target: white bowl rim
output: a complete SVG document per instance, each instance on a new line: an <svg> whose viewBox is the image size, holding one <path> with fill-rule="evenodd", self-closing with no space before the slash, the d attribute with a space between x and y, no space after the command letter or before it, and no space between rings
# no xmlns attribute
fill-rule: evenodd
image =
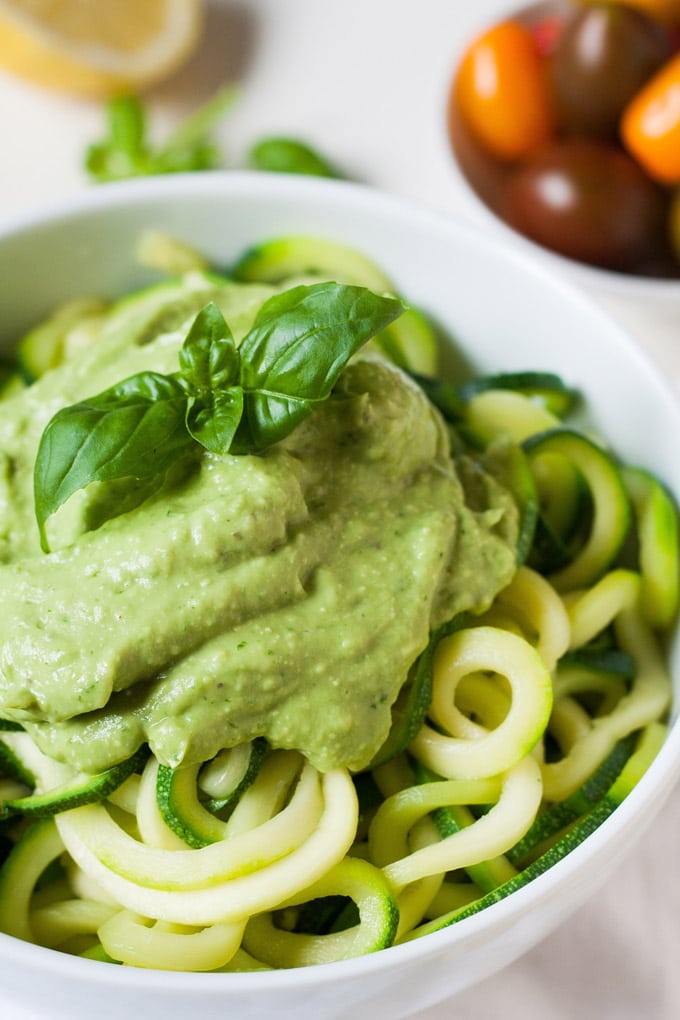
<svg viewBox="0 0 680 1020"><path fill-rule="evenodd" d="M649 791L659 791L665 799L680 776L680 722L678 718L650 768L622 804L590 836L553 867L512 894L462 921L422 938L362 957L290 970L206 974L113 967L106 963L78 958L0 934L0 957L7 964L24 962L29 956L40 962L44 973L55 972L61 979L84 980L114 987L146 988L162 982L163 991L200 992L222 988L240 993L314 987L359 976L366 972L384 973L421 957L447 953L459 943L474 943L508 927L551 895L551 890L569 885L603 840L613 844L627 831ZM293 200L306 198L311 191L324 200L374 208L432 231L462 235L472 245L503 251L505 258L522 266L523 270L578 305L613 332L646 371L650 370L669 400L676 401L666 381L627 334L572 280L557 275L542 261L476 227L366 184L261 172L217 171L111 183L0 223L0 245L27 231L79 219L97 210L142 203L167 196L190 196L213 191L217 195L269 195L274 191Z"/></svg>

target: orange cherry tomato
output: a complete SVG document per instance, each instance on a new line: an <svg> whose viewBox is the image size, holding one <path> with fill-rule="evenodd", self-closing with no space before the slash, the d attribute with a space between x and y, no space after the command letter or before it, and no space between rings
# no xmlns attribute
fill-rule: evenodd
<svg viewBox="0 0 680 1020"><path fill-rule="evenodd" d="M499 160L512 160L522 157L553 137L555 121L543 64L532 33L519 22L508 20L498 24L474 40L464 55L454 80L451 98L468 129L483 148Z"/></svg>
<svg viewBox="0 0 680 1020"><path fill-rule="evenodd" d="M653 178L664 184L680 184L680 52L661 68L631 101L624 111L621 122L621 137L627 149Z"/></svg>

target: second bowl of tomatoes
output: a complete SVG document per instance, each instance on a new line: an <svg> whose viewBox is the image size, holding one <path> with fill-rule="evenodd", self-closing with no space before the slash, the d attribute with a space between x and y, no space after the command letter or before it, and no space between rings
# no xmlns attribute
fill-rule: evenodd
<svg viewBox="0 0 680 1020"><path fill-rule="evenodd" d="M509 228L553 253L609 274L672 282L680 289L680 0L629 0L605 3L588 0L553 0L524 7L483 29L468 43L452 74L447 111L449 140L462 176L482 203Z"/></svg>

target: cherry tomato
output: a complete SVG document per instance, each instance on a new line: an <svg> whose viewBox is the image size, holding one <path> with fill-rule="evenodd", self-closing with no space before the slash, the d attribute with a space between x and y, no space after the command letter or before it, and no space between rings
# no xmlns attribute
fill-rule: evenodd
<svg viewBox="0 0 680 1020"><path fill-rule="evenodd" d="M680 184L680 53L655 75L633 99L624 112L621 123L621 136L626 147L653 178L667 184Z"/></svg>
<svg viewBox="0 0 680 1020"><path fill-rule="evenodd" d="M669 229L671 249L676 259L680 262L680 187L674 191L670 201L669 222Z"/></svg>
<svg viewBox="0 0 680 1020"><path fill-rule="evenodd" d="M672 42L669 30L637 10L616 4L606 3L583 9L570 19L558 40L549 62L550 74L560 126L570 133L593 135L604 140L617 137L619 121L626 106L645 83L672 55Z"/></svg>
<svg viewBox="0 0 680 1020"><path fill-rule="evenodd" d="M618 0L619 5L632 7L641 11L658 21L671 23L680 21L680 0ZM588 4L598 3L598 0L581 0L581 3Z"/></svg>
<svg viewBox="0 0 680 1020"><path fill-rule="evenodd" d="M546 16L541 19L535 24L531 26L531 33L540 56L544 57L554 51L565 26L564 17L555 14Z"/></svg>
<svg viewBox="0 0 680 1020"><path fill-rule="evenodd" d="M574 259L608 268L630 270L644 263L655 250L665 246L665 229L666 203L663 191L651 182L637 164L625 153L611 145L586 139L572 138L552 144L528 159L510 178L503 217L519 231L546 247Z"/></svg>
<svg viewBox="0 0 680 1020"><path fill-rule="evenodd" d="M530 152L551 138L554 131L554 116L543 64L530 31L518 22L510 20L497 24L474 41L464 55L453 84L452 100L476 140L491 154L501 160L514 160Z"/></svg>

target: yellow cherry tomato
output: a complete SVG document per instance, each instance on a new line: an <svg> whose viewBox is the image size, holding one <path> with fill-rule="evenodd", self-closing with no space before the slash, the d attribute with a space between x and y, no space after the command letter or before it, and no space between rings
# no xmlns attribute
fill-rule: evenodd
<svg viewBox="0 0 680 1020"><path fill-rule="evenodd" d="M534 37L520 22L508 20L498 24L475 39L464 55L453 83L451 101L477 142L492 155L501 160L512 160L522 157L553 137L555 120L543 63L537 49Z"/></svg>
<svg viewBox="0 0 680 1020"><path fill-rule="evenodd" d="M651 177L664 184L680 184L680 52L663 66L635 96L624 111L621 122L621 137L627 149L643 167Z"/></svg>

